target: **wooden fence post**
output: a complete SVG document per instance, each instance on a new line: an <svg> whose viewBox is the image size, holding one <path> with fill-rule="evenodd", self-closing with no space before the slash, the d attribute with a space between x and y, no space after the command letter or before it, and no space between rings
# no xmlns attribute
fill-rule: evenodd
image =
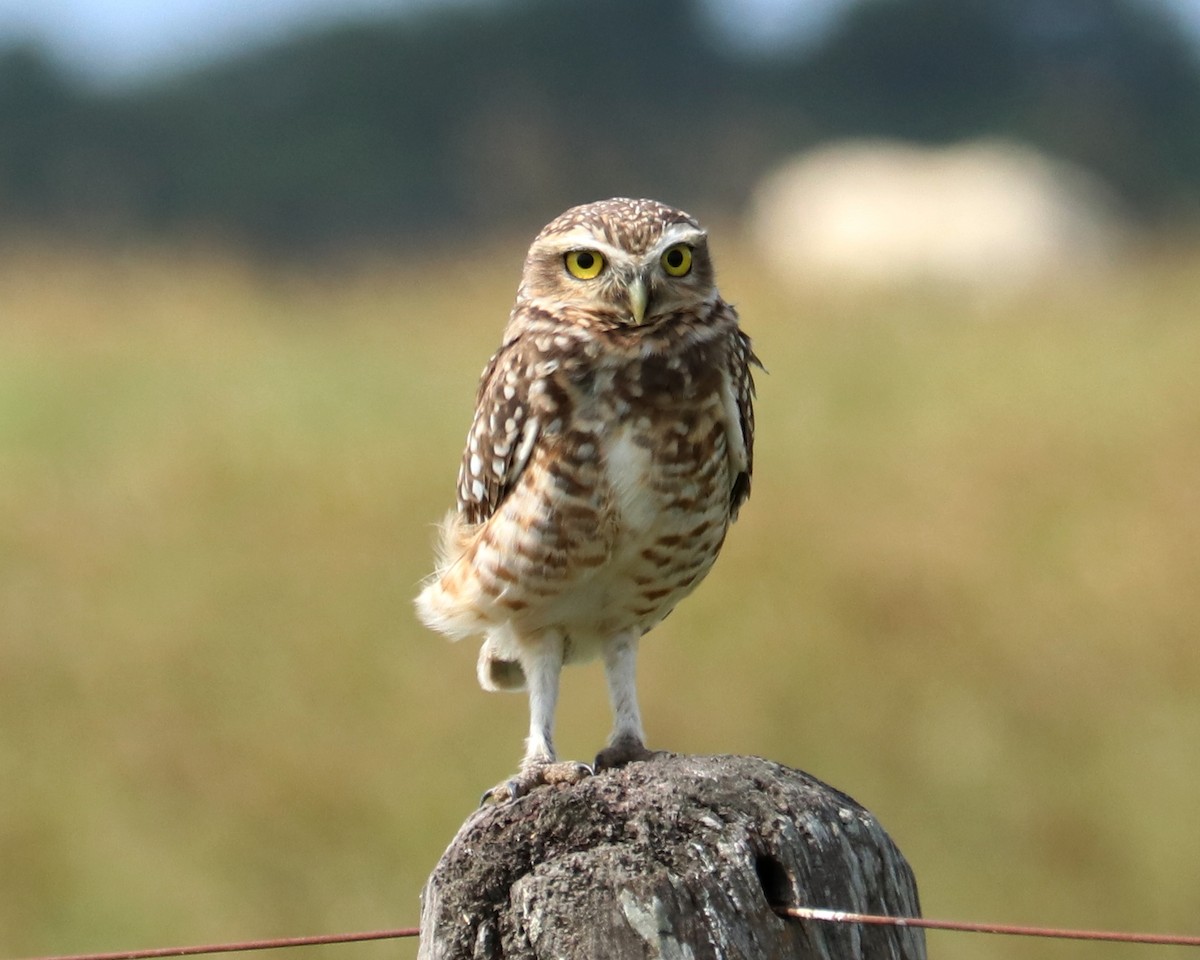
<svg viewBox="0 0 1200 960"><path fill-rule="evenodd" d="M778 960L925 960L924 932L916 929L789 920L775 914L774 905L803 905L858 912L919 916L916 883L906 861L872 815L850 798L806 774L759 758L664 755L566 787L544 788L505 806L480 809L467 820L434 870L422 894L420 960Z"/></svg>

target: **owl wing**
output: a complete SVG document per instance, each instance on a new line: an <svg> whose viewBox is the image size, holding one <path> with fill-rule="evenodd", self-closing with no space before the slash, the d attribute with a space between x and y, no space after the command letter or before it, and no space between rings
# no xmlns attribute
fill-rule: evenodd
<svg viewBox="0 0 1200 960"><path fill-rule="evenodd" d="M740 444L735 443L730 446L736 472L731 492L730 513L735 519L742 504L749 498L753 471L754 423L753 401L755 396L755 387L752 371L752 366L763 367L753 351L750 338L739 329L735 331L730 357L729 402L736 411L736 422L740 430Z"/></svg>
<svg viewBox="0 0 1200 960"><path fill-rule="evenodd" d="M482 523L494 514L517 483L528 463L539 432L538 420L530 414L526 393L529 366L519 340L514 339L505 343L490 359L481 376L474 414L458 476L458 510L466 522L472 524Z"/></svg>

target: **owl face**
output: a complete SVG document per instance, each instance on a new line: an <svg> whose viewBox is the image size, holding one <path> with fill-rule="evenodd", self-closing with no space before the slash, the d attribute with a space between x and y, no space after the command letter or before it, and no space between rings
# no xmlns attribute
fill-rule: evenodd
<svg viewBox="0 0 1200 960"><path fill-rule="evenodd" d="M539 302L553 312L569 305L627 327L647 326L675 312L691 309L714 294L714 278L707 245L707 234L692 217L681 211L650 200L613 199L571 208L543 229L528 252L519 298Z"/></svg>

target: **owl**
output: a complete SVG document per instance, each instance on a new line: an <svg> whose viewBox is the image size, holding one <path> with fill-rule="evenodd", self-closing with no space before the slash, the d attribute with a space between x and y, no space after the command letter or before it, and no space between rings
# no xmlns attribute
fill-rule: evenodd
<svg viewBox="0 0 1200 960"><path fill-rule="evenodd" d="M614 720L611 736L594 761L597 770L648 757L636 692L635 662L641 638L702 582L750 490L754 435L752 366L759 364L734 310L717 292L705 229L689 214L652 200L619 198L573 207L548 224L533 241L500 348L484 368L458 478L457 506L442 523L437 567L415 602L422 622L452 639L482 638L477 677L484 690L528 690L531 726L518 774L485 795L485 802L504 802L542 784L575 781L593 772L583 763L558 762L552 727L563 665L602 658Z"/></svg>

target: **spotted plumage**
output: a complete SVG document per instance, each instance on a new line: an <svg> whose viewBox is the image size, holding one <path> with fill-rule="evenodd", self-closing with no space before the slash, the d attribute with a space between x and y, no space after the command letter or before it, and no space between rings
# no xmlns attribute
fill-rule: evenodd
<svg viewBox="0 0 1200 960"><path fill-rule="evenodd" d="M555 761L551 730L561 666L603 656L615 718L613 734L597 763L611 766L646 754L633 681L637 641L706 576L742 503L749 497L753 454L752 364L758 363L732 309L716 291L705 233L690 215L653 201L617 199L572 208L545 227L532 244L503 342L484 370L458 479L458 505L444 522L438 569L416 601L423 622L452 638L483 637L478 676L485 689L530 689L531 729L521 775L504 786L512 795L564 773Z"/></svg>

